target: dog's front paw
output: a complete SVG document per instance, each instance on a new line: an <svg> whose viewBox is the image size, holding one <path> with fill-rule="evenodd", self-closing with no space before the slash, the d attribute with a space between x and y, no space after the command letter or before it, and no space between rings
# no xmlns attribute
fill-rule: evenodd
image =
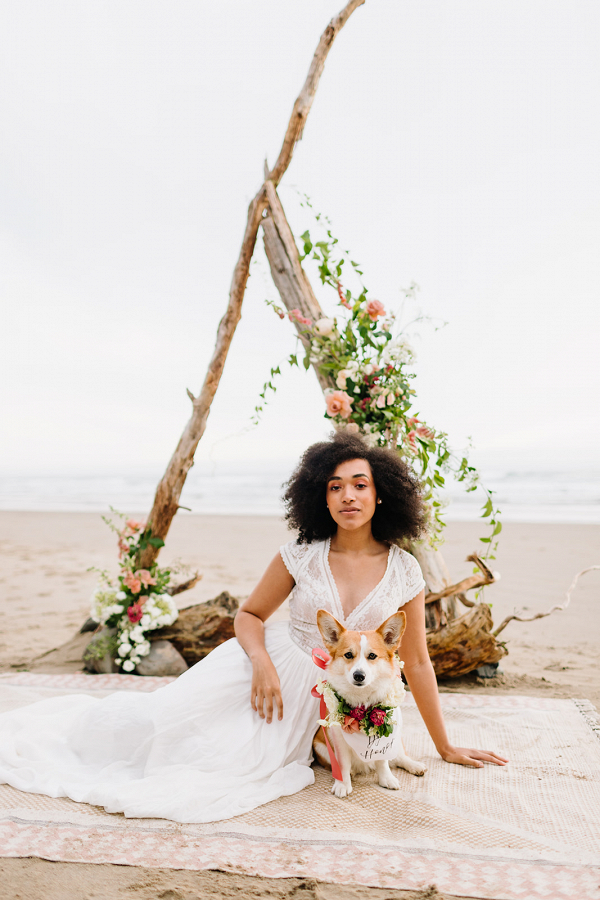
<svg viewBox="0 0 600 900"><path fill-rule="evenodd" d="M346 786L342 781L335 780L331 789L331 791L336 797L340 798L344 798L348 796L352 791L352 786L350 785Z"/></svg>
<svg viewBox="0 0 600 900"><path fill-rule="evenodd" d="M403 755L397 758L391 765L404 769L411 774L417 776L423 776L427 771L427 767L422 763Z"/></svg>
<svg viewBox="0 0 600 900"><path fill-rule="evenodd" d="M380 773L379 778L379 785L385 788L392 790L396 790L400 789L400 783L392 773L388 770L389 771Z"/></svg>

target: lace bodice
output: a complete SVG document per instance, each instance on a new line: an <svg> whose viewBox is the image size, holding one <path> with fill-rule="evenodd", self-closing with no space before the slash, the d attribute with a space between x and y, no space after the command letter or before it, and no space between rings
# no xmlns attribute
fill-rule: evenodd
<svg viewBox="0 0 600 900"><path fill-rule="evenodd" d="M329 564L330 539L324 541L308 544L289 543L282 546L280 552L286 567L296 582L290 597L290 636L299 647L308 653L323 643L316 624L316 614L319 609L327 609L347 628L355 630L368 630L375 629L401 606L413 598L426 586L417 560L410 554L394 545L390 547L386 572L378 584L346 618L344 614L335 582Z"/></svg>

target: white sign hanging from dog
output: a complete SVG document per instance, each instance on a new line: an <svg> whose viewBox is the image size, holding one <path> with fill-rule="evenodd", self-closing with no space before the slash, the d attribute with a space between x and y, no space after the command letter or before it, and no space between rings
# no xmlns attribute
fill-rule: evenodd
<svg viewBox="0 0 600 900"><path fill-rule="evenodd" d="M402 720L400 708L396 707L392 716L393 730L390 735L381 737L366 734L361 731L355 732L344 732L344 740L361 759L367 762L382 760L391 760L396 758L404 752L401 742L401 730Z"/></svg>

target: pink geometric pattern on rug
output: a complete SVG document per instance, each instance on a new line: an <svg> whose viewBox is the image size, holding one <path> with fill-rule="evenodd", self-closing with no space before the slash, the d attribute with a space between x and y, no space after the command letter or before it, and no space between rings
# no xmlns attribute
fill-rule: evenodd
<svg viewBox="0 0 600 900"><path fill-rule="evenodd" d="M474 856L470 858L402 851L397 848L377 847L311 842L274 843L261 837L213 835L194 841L185 835L135 832L127 834L62 826L54 827L51 837L43 826L8 823L0 826L0 845L4 857L36 856L53 860L195 870L216 869L266 877L312 877L323 881L385 888L424 889L434 882L440 891L496 900L599 900L600 868L497 860Z"/></svg>
<svg viewBox="0 0 600 900"><path fill-rule="evenodd" d="M16 674L8 673L0 675L0 683L28 687L46 687L54 689L102 691L111 690L119 690L151 692L173 681L173 677L142 677L135 675L112 674L90 675L77 673L60 675L30 673L25 672Z"/></svg>
<svg viewBox="0 0 600 900"><path fill-rule="evenodd" d="M421 889L435 882L439 891L492 900L600 900L600 854L594 852L597 840L584 841L590 831L568 844L570 829L581 821L581 810L573 809L575 819L556 828L528 828L526 822L495 816L493 811L470 805L461 785L478 785L457 768L429 759L431 783L401 773L402 791L391 794L360 780L350 801L338 801L329 794L330 775L317 767L315 785L291 797L281 799L235 819L202 826L184 825L162 820L133 820L65 799L55 800L0 786L0 855L10 857L36 856L53 860L145 866L152 868L215 869L272 877L311 877L343 884L355 883L382 888ZM533 804L543 778L565 783L572 776L583 805L592 810L600 776L600 752L594 731L595 712L589 702L494 694L441 694L450 723L482 721L486 730L496 722L513 731L534 716L539 724L547 719L553 735L568 720L575 755L568 759L528 758L524 749L517 780L507 782L500 770L488 769L486 796L492 804L499 785L521 793L528 783L523 800ZM144 678L128 675L38 675L32 672L0 675L0 687L47 690L102 692L114 690L152 691L173 680L166 678ZM410 694L405 705L407 722L419 720ZM434 794L443 782L447 780L451 792ZM414 808L416 826L408 830L408 818ZM422 727L411 733L411 742L415 740ZM534 775L528 772L534 762L537 768ZM389 823L383 820L394 807Z"/></svg>

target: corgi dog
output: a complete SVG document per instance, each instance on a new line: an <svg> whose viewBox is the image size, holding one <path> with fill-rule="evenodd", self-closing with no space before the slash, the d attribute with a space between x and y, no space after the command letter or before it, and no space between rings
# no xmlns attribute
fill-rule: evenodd
<svg viewBox="0 0 600 900"><path fill-rule="evenodd" d="M359 724L366 716L374 724L380 724L385 711L378 708L378 703L389 710L402 700L403 686L397 682L399 677L394 658L406 626L406 614L399 610L383 622L377 630L360 632L347 630L328 612L322 609L317 613L317 623L325 646L331 657L325 673L329 694L326 687L323 696L336 704L335 694L352 711L350 716L337 714L339 724L327 728L327 735L333 747L343 779L334 781L331 792L342 799L352 792L351 775L376 771L380 786L393 790L399 789L400 784L390 770L390 765L403 768L413 775L421 776L427 771L425 766L407 756L400 736L401 722L399 708L389 712L388 736L380 736L364 733ZM313 742L313 750L316 758L324 766L331 767L323 729L321 727ZM390 697L395 698L396 702L390 702Z"/></svg>

